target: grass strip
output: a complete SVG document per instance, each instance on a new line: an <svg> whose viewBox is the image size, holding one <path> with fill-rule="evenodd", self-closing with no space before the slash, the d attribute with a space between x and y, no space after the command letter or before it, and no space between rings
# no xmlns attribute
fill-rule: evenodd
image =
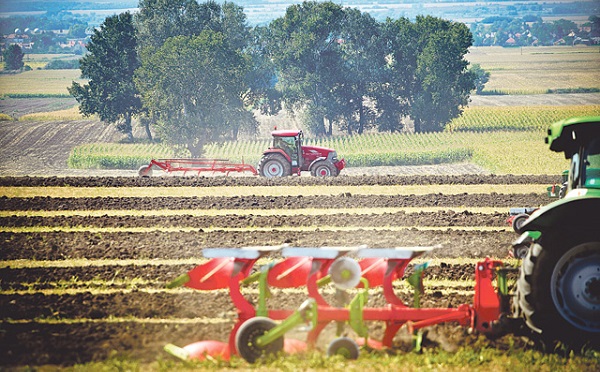
<svg viewBox="0 0 600 372"><path fill-rule="evenodd" d="M416 195L437 194L454 195L467 193L472 194L488 194L492 193L509 194L546 193L546 185L532 184L504 185L487 184L485 185L402 185L388 186L374 185L352 186L325 186L320 185L312 186L230 186L208 187L204 188L196 187L90 187L83 188L66 186L56 187L0 187L0 196L13 197L91 198L96 197L212 197L220 196L227 197L260 196L301 196L324 195Z"/></svg>
<svg viewBox="0 0 600 372"><path fill-rule="evenodd" d="M236 318L209 318L205 317L197 318L145 318L123 317L110 317L100 319L80 318L74 319L52 318L18 319L20 320L6 319L1 321L10 324L74 324L97 323L139 323L162 324L214 324L233 323Z"/></svg>
<svg viewBox="0 0 600 372"><path fill-rule="evenodd" d="M466 212L482 214L508 213L508 210L491 207L384 207L382 208L354 208L320 209L315 208L299 209L270 209L266 210L216 209L152 210L59 210L47 211L43 210L27 211L0 211L0 217L55 217L62 216L66 217L75 216L103 217L107 216L112 217L117 216L121 217L130 216L210 216L292 216L305 215L312 216L346 214L357 215L375 215L399 213L403 212L408 214L421 212L426 213L446 212L451 211L457 213Z"/></svg>

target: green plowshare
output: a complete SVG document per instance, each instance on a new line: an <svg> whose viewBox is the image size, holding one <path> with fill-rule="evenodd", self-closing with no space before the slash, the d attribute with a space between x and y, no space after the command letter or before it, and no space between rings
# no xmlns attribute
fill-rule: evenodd
<svg viewBox="0 0 600 372"><path fill-rule="evenodd" d="M571 160L565 197L543 207L534 212L517 230L522 236L513 244L520 247L525 243L529 245L528 252L522 263L513 305L513 313L523 317L530 328L540 333L544 340L562 340L571 345L591 345L596 348L600 347L600 116L572 118L555 123L549 128L546 140L552 151L564 152L566 158Z"/></svg>

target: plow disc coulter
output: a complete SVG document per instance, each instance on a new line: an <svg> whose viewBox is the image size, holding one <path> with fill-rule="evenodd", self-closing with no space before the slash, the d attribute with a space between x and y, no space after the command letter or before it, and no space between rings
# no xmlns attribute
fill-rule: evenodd
<svg viewBox="0 0 600 372"><path fill-rule="evenodd" d="M167 352L181 359L203 359L208 356L226 359L237 354L252 364L264 356L281 352L293 353L315 348L318 338L328 324L337 324L337 337L330 342L327 351L328 355L340 354L347 358L358 358L361 344L376 349L393 347L393 339L403 326L412 334L421 328L446 322L453 322L483 333L497 332L501 313L508 312L508 293L502 262L486 259L477 264L475 293L472 304L464 304L454 308L419 308L419 296L422 290L422 277L426 264L417 266L408 280L415 289L414 305L409 307L395 294L393 282L403 277L410 261L435 247L380 248L374 249L363 247L302 248L285 247L263 247L204 249L203 254L209 260L177 278L168 285L172 288L182 285L199 290L229 289L229 295L237 310L237 318L226 342L207 340L180 347L170 344L164 346ZM269 288L306 288L307 298L297 309L269 309L266 298L271 295ZM340 291L354 290L355 294L346 305L332 304L325 299L322 288L331 283ZM386 305L378 307L369 307L369 290L381 286ZM382 339L377 341L368 336L368 322L383 322L385 326ZM255 305L242 294L242 288L252 283L257 284L259 295ZM283 257L279 260L253 269L259 258L277 253ZM292 339L284 335L302 325L307 332L305 340ZM341 336L346 326L352 329L356 335L356 339Z"/></svg>

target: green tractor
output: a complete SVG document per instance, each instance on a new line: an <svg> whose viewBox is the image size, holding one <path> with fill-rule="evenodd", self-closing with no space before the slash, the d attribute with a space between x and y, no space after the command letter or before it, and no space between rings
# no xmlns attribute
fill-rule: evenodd
<svg viewBox="0 0 600 372"><path fill-rule="evenodd" d="M513 313L524 319L529 328L540 334L542 340L550 342L559 341L572 347L590 346L594 348L600 348L600 116L592 117L577 117L555 123L549 128L546 140L552 151L564 152L566 158L571 160L565 196L535 211L518 229L520 237L514 244L515 249L527 244L528 250L522 263L513 304Z"/></svg>

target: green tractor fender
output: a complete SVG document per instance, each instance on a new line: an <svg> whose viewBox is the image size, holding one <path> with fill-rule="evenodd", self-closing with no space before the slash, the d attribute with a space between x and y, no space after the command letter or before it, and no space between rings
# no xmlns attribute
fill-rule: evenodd
<svg viewBox="0 0 600 372"><path fill-rule="evenodd" d="M546 232L558 229L572 231L594 231L599 229L600 223L600 198L595 190L583 189L575 189L564 198L553 202L535 211L522 225L517 232L521 234L530 231L539 231L542 235Z"/></svg>

